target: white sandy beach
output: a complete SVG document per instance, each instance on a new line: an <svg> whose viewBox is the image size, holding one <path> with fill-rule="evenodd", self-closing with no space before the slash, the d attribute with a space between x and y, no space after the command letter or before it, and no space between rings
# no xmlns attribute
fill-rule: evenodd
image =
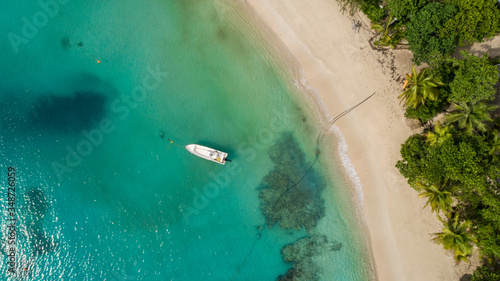
<svg viewBox="0 0 500 281"><path fill-rule="evenodd" d="M364 207L378 280L389 281L416 280L459 280L462 275L473 271L474 267L467 263L455 264L452 254L445 252L442 247L431 242L431 234L440 231L441 224L428 209L423 209L426 200L417 197L417 193L411 189L394 166L400 158L400 146L413 132L406 123L403 110L397 98L401 90L404 73L411 71L411 55L409 51L403 50L381 52L372 49L368 41L374 34L369 30L369 20L360 14L354 17L364 24L358 33L352 29L352 19L346 14L342 14L336 0L316 0L312 1L294 0L247 0L246 4L257 16L256 22L262 21L266 33L279 41L275 45L285 59L294 60L304 71L303 87L316 89L331 118L364 99L372 93L377 92L374 97L336 123L345 137L348 147L348 153L361 182L364 195Z"/></svg>

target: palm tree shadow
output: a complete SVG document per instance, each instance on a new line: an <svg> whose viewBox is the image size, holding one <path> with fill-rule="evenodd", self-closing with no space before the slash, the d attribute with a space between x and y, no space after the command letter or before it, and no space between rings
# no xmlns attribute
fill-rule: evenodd
<svg viewBox="0 0 500 281"><path fill-rule="evenodd" d="M460 47L458 47L454 53L454 56L459 54L460 51L464 50L476 56L481 56L485 54L486 53L488 53L490 57L493 57L500 56L500 47L499 49L500 43L499 45L500 38L494 37L495 38L488 39L481 43L468 44L464 46Z"/></svg>

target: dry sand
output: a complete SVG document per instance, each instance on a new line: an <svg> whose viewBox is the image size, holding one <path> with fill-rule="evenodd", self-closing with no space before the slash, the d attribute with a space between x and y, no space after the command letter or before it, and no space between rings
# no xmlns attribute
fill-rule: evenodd
<svg viewBox="0 0 500 281"><path fill-rule="evenodd" d="M459 280L463 274L472 272L474 267L464 263L456 266L452 254L445 252L442 247L431 242L431 234L440 231L441 225L429 209L423 209L426 200L417 197L417 193L411 189L394 166L400 158L399 150L401 145L413 132L405 121L402 107L397 99L400 92L405 73L411 71L411 54L406 50L382 51L373 50L368 41L374 35L369 28L369 22L364 16L355 15L354 19L363 23L358 33L352 29L352 18L342 13L335 0L248 0L242 4L248 7L251 15L258 16L254 21L262 23L261 29L277 41L274 45L285 60L292 60L303 69L302 86L314 88L319 95L318 100L325 105L331 117L358 103L372 93L377 92L374 97L336 123L345 137L348 147L348 154L360 179L364 195L364 207L378 279L382 281L425 280Z"/></svg>

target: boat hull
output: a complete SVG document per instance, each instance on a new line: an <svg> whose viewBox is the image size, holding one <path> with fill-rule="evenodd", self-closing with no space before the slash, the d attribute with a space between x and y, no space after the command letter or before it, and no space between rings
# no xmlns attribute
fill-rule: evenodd
<svg viewBox="0 0 500 281"><path fill-rule="evenodd" d="M224 165L225 165L227 156L228 154L224 152L218 151L218 150L203 146L195 144L190 144L185 146L185 148L191 153L195 155L204 159Z"/></svg>

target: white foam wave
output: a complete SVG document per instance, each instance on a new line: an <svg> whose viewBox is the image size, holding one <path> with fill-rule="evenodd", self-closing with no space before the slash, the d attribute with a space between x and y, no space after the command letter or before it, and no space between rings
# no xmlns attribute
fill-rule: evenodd
<svg viewBox="0 0 500 281"><path fill-rule="evenodd" d="M330 131L334 133L338 142L338 148L339 157L347 175L351 182L353 187L354 195L353 201L355 206L357 217L361 220L363 224L366 224L366 219L364 213L364 195L362 189L362 185L358 176L350 159L348 155L348 147L344 137L338 127L332 124Z"/></svg>
<svg viewBox="0 0 500 281"><path fill-rule="evenodd" d="M348 155L348 147L344 137L340 130L337 126L329 124L326 120L332 120L332 119L316 88L310 85L305 77L304 69L299 67L296 71L296 76L293 82L294 82L295 87L314 103L319 107L320 114L322 115L323 126L327 127L328 131L324 133L327 134L331 133L335 136L338 143L338 147L337 149L341 163L344 168L344 170L352 184L353 192L353 196L352 201L355 207L356 215L362 224L366 225L366 219L364 213L364 196L360 180Z"/></svg>

